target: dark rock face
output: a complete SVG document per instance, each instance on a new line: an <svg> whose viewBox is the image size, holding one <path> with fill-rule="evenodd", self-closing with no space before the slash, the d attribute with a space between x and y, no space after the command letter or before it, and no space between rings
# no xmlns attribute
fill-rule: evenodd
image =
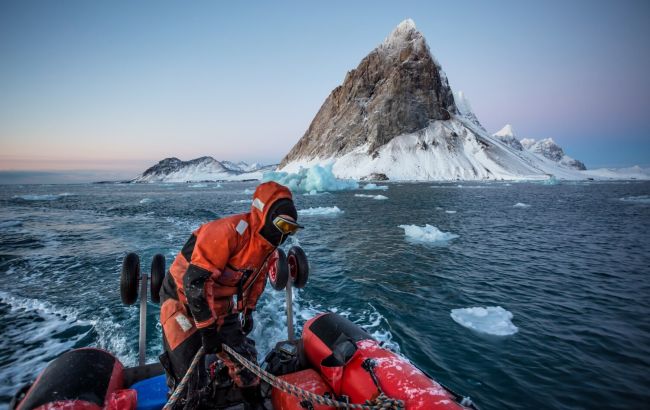
<svg viewBox="0 0 650 410"><path fill-rule="evenodd" d="M396 136L426 128L431 120L448 120L456 111L453 94L439 65L435 62L423 37L411 20L406 20L395 29L383 43L362 60L358 67L348 73L342 85L334 89L322 106L304 135L281 162L280 167L294 160L343 155L368 143L368 154L373 155L378 149Z"/></svg>

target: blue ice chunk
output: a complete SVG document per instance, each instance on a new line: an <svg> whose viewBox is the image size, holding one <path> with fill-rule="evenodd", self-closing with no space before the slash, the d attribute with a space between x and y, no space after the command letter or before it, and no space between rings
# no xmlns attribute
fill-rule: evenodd
<svg viewBox="0 0 650 410"><path fill-rule="evenodd" d="M264 174L262 179L264 182L269 181L275 181L290 188L294 192L303 192L314 193L318 192L357 189L359 185L356 181L349 179L337 179L332 172L332 163L324 166L316 165L309 168L301 168L297 173L277 172L268 172Z"/></svg>

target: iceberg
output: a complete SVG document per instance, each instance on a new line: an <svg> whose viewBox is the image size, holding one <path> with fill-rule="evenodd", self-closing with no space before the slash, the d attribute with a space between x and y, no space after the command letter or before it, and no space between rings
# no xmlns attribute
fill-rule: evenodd
<svg viewBox="0 0 650 410"><path fill-rule="evenodd" d="M459 237L459 235L447 232L440 231L437 227L427 224L422 227L415 225L399 225L400 228L404 229L405 233L406 239L418 243L446 243L451 240Z"/></svg>
<svg viewBox="0 0 650 410"><path fill-rule="evenodd" d="M332 215L343 213L341 209L336 206L331 207L322 207L310 208L298 210L298 215L309 216Z"/></svg>
<svg viewBox="0 0 650 410"><path fill-rule="evenodd" d="M337 179L332 172L332 164L323 166L315 165L308 168L300 168L299 172L293 173L275 171L264 173L262 179L263 182L270 181L274 181L286 186L294 192L312 193L317 192L357 189L359 185L356 181L349 179Z"/></svg>
<svg viewBox="0 0 650 410"><path fill-rule="evenodd" d="M530 206L531 205L527 204L524 203L519 202L512 206L515 208L529 208Z"/></svg>
<svg viewBox="0 0 650 410"><path fill-rule="evenodd" d="M519 330L512 322L513 314L507 310L499 306L491 307L472 307L468 308L452 309L450 316L455 322L467 328L483 333L499 336L505 336L514 334Z"/></svg>

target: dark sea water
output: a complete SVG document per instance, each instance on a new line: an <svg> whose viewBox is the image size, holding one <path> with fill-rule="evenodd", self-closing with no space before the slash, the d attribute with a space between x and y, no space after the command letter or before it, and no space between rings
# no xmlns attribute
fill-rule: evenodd
<svg viewBox="0 0 650 410"><path fill-rule="evenodd" d="M448 386L469 397L483 409L520 408L646 408L650 402L650 182L541 185L528 183L390 184L387 191L347 191L312 196L297 195L298 208L339 206L343 213L300 217L306 228L294 240L305 248L313 268L310 284L295 299L299 325L319 311L334 310L349 317ZM72 347L97 346L114 351L127 366L136 363L138 308L121 306L119 295L119 270L126 251L136 251L142 256L142 267L148 270L152 255L162 252L170 261L194 228L211 219L247 211L254 183L209 184L0 186L0 407L5 407L12 394L22 384L34 377L50 360ZM451 309L498 305L511 312L518 332L509 336L490 336L459 325L450 316ZM255 338L262 353L285 335L284 295L267 287L256 314ZM428 224L459 236L447 242L417 243L408 240L399 225L422 225ZM148 360L153 362L160 351L160 328L157 322L158 305L149 304ZM388 196L387 201L353 196L358 193Z"/></svg>

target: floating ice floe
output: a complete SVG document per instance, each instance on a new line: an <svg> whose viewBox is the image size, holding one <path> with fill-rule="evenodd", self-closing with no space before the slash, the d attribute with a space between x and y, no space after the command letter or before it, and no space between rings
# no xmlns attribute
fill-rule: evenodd
<svg viewBox="0 0 650 410"><path fill-rule="evenodd" d="M483 333L499 336L505 336L514 334L519 330L512 322L513 314L507 310L499 306L493 306L489 307L472 307L468 308L452 309L450 316L455 322L467 328Z"/></svg>
<svg viewBox="0 0 650 410"><path fill-rule="evenodd" d="M385 200L389 198L383 195L376 195L360 194L356 194L353 196L357 197L370 198L377 200Z"/></svg>
<svg viewBox="0 0 650 410"><path fill-rule="evenodd" d="M139 201L140 204L144 204L149 203L153 201L151 198L144 198Z"/></svg>
<svg viewBox="0 0 650 410"><path fill-rule="evenodd" d="M451 240L459 237L459 235L447 232L440 231L437 227L427 224L422 227L415 225L399 225L400 228L404 229L406 238L408 240L419 243L446 243Z"/></svg>
<svg viewBox="0 0 650 410"><path fill-rule="evenodd" d="M198 184L194 184L189 187L191 188L205 188L209 185L201 183L196 183Z"/></svg>
<svg viewBox="0 0 650 410"><path fill-rule="evenodd" d="M301 168L297 173L277 172L268 172L264 174L262 179L264 182L269 181L275 181L290 188L294 192L316 192L346 190L359 188L357 181L346 179L337 179L332 172L332 165L323 166L315 165L309 168Z"/></svg>
<svg viewBox="0 0 650 410"><path fill-rule="evenodd" d="M28 201L50 201L57 200L61 198L74 195L70 193L62 193L60 194L48 194L38 195L34 194L20 195L13 196L13 199L20 199Z"/></svg>
<svg viewBox="0 0 650 410"><path fill-rule="evenodd" d="M529 208L530 206L531 205L527 204L519 202L514 205L513 206L513 207L518 208Z"/></svg>
<svg viewBox="0 0 650 410"><path fill-rule="evenodd" d="M333 215L343 213L341 209L336 206L331 207L322 207L310 208L298 210L299 215L309 216L324 215Z"/></svg>
<svg viewBox="0 0 650 410"><path fill-rule="evenodd" d="M450 214L454 214L458 212L454 210L453 210L446 210L445 213Z"/></svg>
<svg viewBox="0 0 650 410"><path fill-rule="evenodd" d="M623 201L624 202L639 203L646 204L650 204L650 195L642 195L638 196L631 196L619 198L619 200Z"/></svg>
<svg viewBox="0 0 650 410"><path fill-rule="evenodd" d="M384 185L377 185L373 183L370 183L363 186L364 191L365 190L388 190L388 186Z"/></svg>
<svg viewBox="0 0 650 410"><path fill-rule="evenodd" d="M243 199L241 200L236 200L232 201L232 203L239 204L247 203L249 204L253 202L249 199Z"/></svg>

